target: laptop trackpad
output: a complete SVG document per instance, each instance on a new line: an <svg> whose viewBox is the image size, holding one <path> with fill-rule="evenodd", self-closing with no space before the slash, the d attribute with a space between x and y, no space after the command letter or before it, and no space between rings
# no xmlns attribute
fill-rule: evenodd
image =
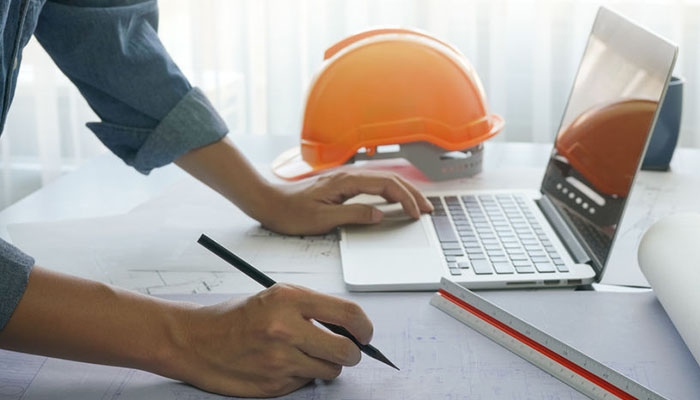
<svg viewBox="0 0 700 400"><path fill-rule="evenodd" d="M408 220L395 220L385 221L375 225L351 226L346 227L346 233L350 239L347 243L348 250L356 249L367 250L381 249L385 251L391 248L413 249L425 247L430 247L428 237L422 221Z"/></svg>

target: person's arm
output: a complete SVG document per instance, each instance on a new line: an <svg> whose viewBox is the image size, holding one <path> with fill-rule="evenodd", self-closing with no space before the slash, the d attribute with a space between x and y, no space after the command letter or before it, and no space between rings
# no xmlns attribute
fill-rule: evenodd
<svg viewBox="0 0 700 400"><path fill-rule="evenodd" d="M227 132L226 126L202 92L192 87L170 57L157 36L157 6L154 0L49 0L43 8L37 24L36 37L59 67L79 89L102 122L87 124L108 148L127 163L143 173L176 160L180 166L222 194L270 229L287 234L306 234L326 232L338 225L350 223L376 223L383 217L377 209L363 205L341 205L344 201L360 193L380 194L390 201L400 201L409 215L417 218L420 212L430 211L433 207L413 186L395 174L366 173L362 174L337 174L306 180L294 185L270 185L254 170L236 148L227 140L221 140Z"/></svg>
<svg viewBox="0 0 700 400"><path fill-rule="evenodd" d="M340 365L355 365L361 355L352 342L315 326L311 320L315 318L347 327L363 343L371 337L371 324L356 304L296 287L278 285L240 303L226 303L211 307L165 302L92 282L33 268L26 291L0 335L0 347L67 358L141 368L184 381L213 392L251 396L279 395L294 390L314 378L332 378L340 372ZM285 233L322 232L340 223L357 221L357 217L347 218L350 210L370 212L365 206L338 206L346 199L366 189L403 202L415 216L415 195L406 195L407 186L396 177L336 175L289 186L273 186L262 179L228 141L222 140L228 129L201 91L192 87L162 47L157 35L157 6L154 0L48 0L41 11L35 35L57 65L77 87L101 120L87 125L111 151L143 174L176 160L184 168L213 187L271 228ZM272 199L280 199L275 211ZM285 214L278 208L290 207ZM216 157L206 158L214 150Z"/></svg>
<svg viewBox="0 0 700 400"><path fill-rule="evenodd" d="M35 266L31 272L26 290L5 328L0 333L0 348L88 362L142 369L189 383L208 391L237 396L275 396L288 393L304 385L314 378L332 379L340 374L342 366L356 365L360 358L360 351L350 340L318 327L311 320L316 319L344 326L362 343L368 343L372 335L372 325L359 307L353 303L298 287L280 284L239 302L231 301L212 306L166 301L95 282L57 273Z"/></svg>
<svg viewBox="0 0 700 400"><path fill-rule="evenodd" d="M228 131L226 125L202 91L192 86L168 54L158 37L158 9L156 0L48 0L40 12L35 32L38 41L65 75L72 81L101 121L86 124L109 150L138 171L147 175L152 169L169 164L179 156L191 150L220 140Z"/></svg>
<svg viewBox="0 0 700 400"><path fill-rule="evenodd" d="M255 170L229 139L225 139L191 151L176 159L176 164L223 195L252 217L274 231L289 234L313 234L324 233L339 225L348 224L371 224L381 221L383 213L374 207L362 204L342 204L347 200L361 193L380 195L391 202L400 202L406 213L415 218L419 217L421 212L429 212L433 207L414 186L396 174L375 172L353 173L334 173L304 180L294 184L271 184Z"/></svg>

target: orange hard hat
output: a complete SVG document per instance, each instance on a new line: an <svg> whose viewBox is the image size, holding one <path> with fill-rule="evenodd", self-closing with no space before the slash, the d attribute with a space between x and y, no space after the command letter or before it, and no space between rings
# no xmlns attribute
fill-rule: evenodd
<svg viewBox="0 0 700 400"><path fill-rule="evenodd" d="M556 142L556 150L599 191L608 195L626 196L629 191L657 106L657 101L642 99L627 99L593 107L576 117L559 135Z"/></svg>
<svg viewBox="0 0 700 400"><path fill-rule="evenodd" d="M281 154L273 163L273 171L281 178L290 180L302 178L324 169L338 166L354 159L359 150L366 158L374 157L378 146L414 143L420 142L449 151L463 151L470 148L481 148L480 143L500 132L504 125L503 118L489 112L481 83L473 68L462 54L451 46L424 33L405 29L392 28L366 31L349 37L332 46L325 52L323 65L312 81L307 97L301 134L301 146Z"/></svg>

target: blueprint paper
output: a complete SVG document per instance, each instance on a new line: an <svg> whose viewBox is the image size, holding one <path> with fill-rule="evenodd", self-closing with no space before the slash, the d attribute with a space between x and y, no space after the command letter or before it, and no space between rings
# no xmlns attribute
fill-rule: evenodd
<svg viewBox="0 0 700 400"><path fill-rule="evenodd" d="M640 269L637 259L637 252L641 238L648 228L655 222L666 216L682 212L700 212L700 176L673 173L641 171L633 187L622 222L619 228L602 282L609 284L644 286L649 286L649 282Z"/></svg>
<svg viewBox="0 0 700 400"><path fill-rule="evenodd" d="M8 229L15 244L29 254L35 257L39 265L65 272L100 280L114 271L231 271L232 267L196 243L201 233L206 233L237 254L266 272L314 272L339 271L340 263L336 234L305 237L284 236L270 232L232 206L223 212L203 207L183 206L168 212L143 212L117 216L79 220L11 225Z"/></svg>
<svg viewBox="0 0 700 400"><path fill-rule="evenodd" d="M347 294L363 307L376 326L372 343L402 369L398 372L366 357L355 368L346 368L337 380L330 382L319 381L285 397L289 399L559 399L584 399L581 394L429 304L431 293ZM700 370L653 295L649 293L635 294L553 291L480 292L489 300L624 374L672 399L700 398ZM98 398L115 400L150 399L198 400L224 398L146 372L48 359L38 370L29 368L27 373L33 380L21 399L43 399L66 398L77 400ZM167 298L212 303L224 300L229 296L213 295L171 296ZM0 389L5 372L0 368Z"/></svg>

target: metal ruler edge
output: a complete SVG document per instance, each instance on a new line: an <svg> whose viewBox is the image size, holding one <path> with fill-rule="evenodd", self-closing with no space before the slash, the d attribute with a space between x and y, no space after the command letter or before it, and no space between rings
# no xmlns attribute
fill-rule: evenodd
<svg viewBox="0 0 700 400"><path fill-rule="evenodd" d="M431 299L430 304L475 330L592 399L615 399L665 400L665 398L657 393L533 326L469 290L443 277L440 290Z"/></svg>

